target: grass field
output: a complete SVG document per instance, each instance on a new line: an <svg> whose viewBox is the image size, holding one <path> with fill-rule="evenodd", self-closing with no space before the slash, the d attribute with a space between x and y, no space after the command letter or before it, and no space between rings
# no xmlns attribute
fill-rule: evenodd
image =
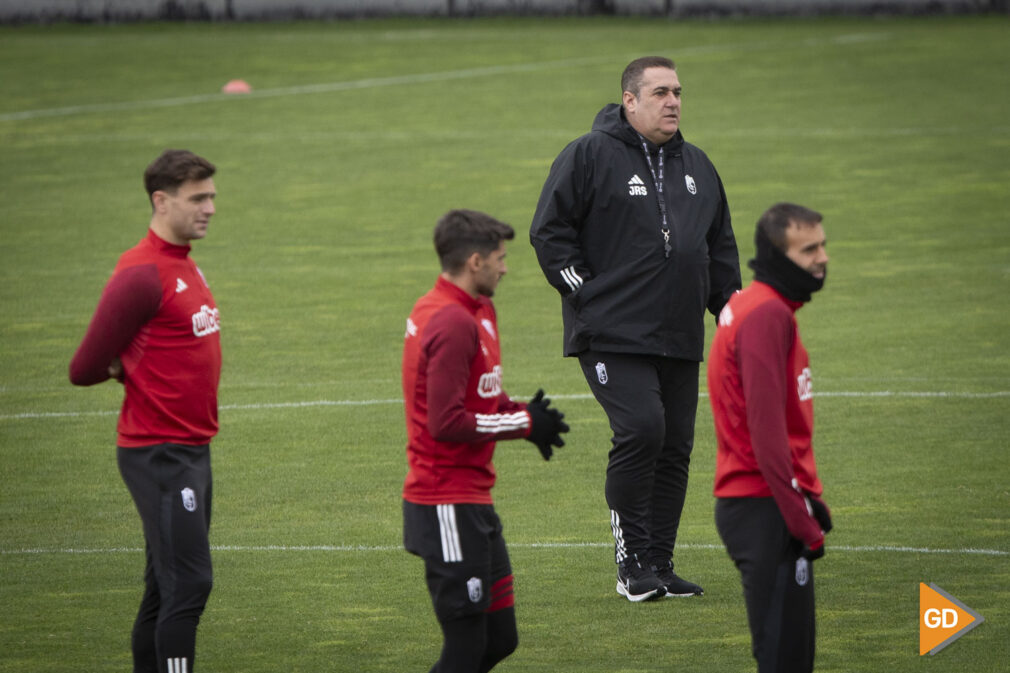
<svg viewBox="0 0 1010 673"><path fill-rule="evenodd" d="M524 399L543 385L572 422L567 446L547 465L525 441L499 445L496 503L505 523L517 579L521 647L498 671L741 673L753 669L738 575L722 549L712 520L713 430L707 399L700 404L692 481L681 531L678 569L707 588L705 598L632 605L614 593L607 509L601 494L610 432L574 361L561 358L559 303L537 266L525 233L551 160L568 141L587 131L598 108L619 98L619 72L635 56L660 52L676 59L685 92L682 131L713 158L727 189L743 260L751 258L754 220L772 202L791 199L824 212L832 263L826 289L798 315L815 374L818 462L836 524L818 572L818 670L835 672L1004 671L1010 658L1010 300L1010 21L1003 17L666 22L661 20L403 20L312 24L59 26L0 28L0 548L0 672L129 671L128 633L141 590L142 542L138 517L115 468L114 424L122 390L114 384L74 390L66 369L117 256L143 236L149 215L140 173L166 147L188 147L217 163L218 213L194 254L215 292L223 320L222 430L214 444L216 585L199 631L198 670L225 673L426 671L441 643L417 559L400 550L400 488L405 469L399 366L404 318L437 274L429 233L439 214L454 206L483 209L517 226L508 274L497 294L507 390ZM985 623L934 657L918 657L918 582L934 582L986 617ZM216 92L231 78L247 79L255 93L233 98Z"/></svg>

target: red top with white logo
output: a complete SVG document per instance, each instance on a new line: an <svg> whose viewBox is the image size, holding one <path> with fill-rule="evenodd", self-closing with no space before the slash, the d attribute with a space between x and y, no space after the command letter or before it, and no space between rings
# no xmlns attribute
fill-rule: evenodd
<svg viewBox="0 0 1010 673"><path fill-rule="evenodd" d="M403 499L418 504L493 503L490 492L496 477L492 461L496 440L527 437L530 430L530 418L525 404L513 401L502 389L502 373L495 310L489 298L476 298L440 276L433 289L418 300L407 321L402 369L402 376L406 415L408 472L403 489Z"/></svg>
<svg viewBox="0 0 1010 673"><path fill-rule="evenodd" d="M714 492L716 497L774 497L791 534L815 549L823 543L823 532L807 507L805 496L819 497L823 489L817 474L812 445L813 413L811 378L808 355L800 339L794 313L803 304L787 300L769 285L756 281L732 297L719 316L719 327L713 340L707 370L709 395L714 417L718 445Z"/></svg>
<svg viewBox="0 0 1010 673"><path fill-rule="evenodd" d="M121 256L100 300L84 338L70 364L70 379L76 385L93 385L109 378L107 368L116 356L123 362L125 395L117 427L119 447L133 448L168 442L192 445L207 444L218 431L217 394L221 365L219 313L205 279L188 254L191 247L170 244L149 230L147 236Z"/></svg>

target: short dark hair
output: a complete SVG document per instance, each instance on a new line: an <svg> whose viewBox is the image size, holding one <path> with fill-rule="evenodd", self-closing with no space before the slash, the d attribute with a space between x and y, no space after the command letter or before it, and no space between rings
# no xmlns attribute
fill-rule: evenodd
<svg viewBox="0 0 1010 673"><path fill-rule="evenodd" d="M503 240L512 240L515 235L514 228L482 212L464 209L455 209L447 212L439 220L434 230L434 243L443 271L455 272L460 270L473 253L477 252L483 257L498 249Z"/></svg>
<svg viewBox="0 0 1010 673"><path fill-rule="evenodd" d="M802 226L812 226L822 222L822 215L818 212L796 204L785 202L781 202L772 206L762 214L757 223L756 239L761 231L774 246L783 252L787 251L788 246L785 231L792 223Z"/></svg>
<svg viewBox="0 0 1010 673"><path fill-rule="evenodd" d="M644 71L649 68L659 67L672 70L676 70L674 62L669 58L657 56L640 57L632 62L625 68L621 78L622 96L625 91L630 92L637 98L639 97Z"/></svg>
<svg viewBox="0 0 1010 673"><path fill-rule="evenodd" d="M146 168L144 175L144 184L149 197L153 204L153 192L158 191L166 191L174 193L184 182L204 180L214 175L216 168L212 163L188 150L167 149Z"/></svg>

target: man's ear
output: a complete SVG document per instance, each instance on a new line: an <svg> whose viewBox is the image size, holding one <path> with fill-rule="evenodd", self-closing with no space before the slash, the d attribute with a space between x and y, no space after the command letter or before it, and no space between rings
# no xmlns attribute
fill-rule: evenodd
<svg viewBox="0 0 1010 673"><path fill-rule="evenodd" d="M632 93L628 91L624 91L622 97L623 105L626 112L634 113L636 105L638 101L637 97Z"/></svg>
<svg viewBox="0 0 1010 673"><path fill-rule="evenodd" d="M465 267L470 271L476 272L481 268L484 258L478 251L474 251L466 260Z"/></svg>
<svg viewBox="0 0 1010 673"><path fill-rule="evenodd" d="M164 209L168 196L166 192L162 190L156 190L151 195L152 209L153 207L154 212L159 212Z"/></svg>

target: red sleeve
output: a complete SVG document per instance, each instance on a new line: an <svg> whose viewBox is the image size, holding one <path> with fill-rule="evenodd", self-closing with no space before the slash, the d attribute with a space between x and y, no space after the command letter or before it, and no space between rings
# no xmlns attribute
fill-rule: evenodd
<svg viewBox="0 0 1010 673"><path fill-rule="evenodd" d="M503 391L498 400L498 410L501 412L510 412L525 411L527 408L527 404L513 400Z"/></svg>
<svg viewBox="0 0 1010 673"><path fill-rule="evenodd" d="M85 386L99 383L109 379L108 368L114 358L124 351L142 326L155 316L161 302L161 286L156 265L145 264L126 268L114 274L106 286L82 342L70 362L69 377L72 384Z"/></svg>
<svg viewBox="0 0 1010 673"><path fill-rule="evenodd" d="M471 365L478 352L479 340L476 323L461 309L447 307L431 317L425 329L423 348L428 353L427 370L428 431L435 440L442 442L473 443L525 437L530 430L530 418L523 405L510 402L502 412L486 414L472 412L466 408L467 387L471 376Z"/></svg>
<svg viewBox="0 0 1010 673"><path fill-rule="evenodd" d="M787 379L789 351L794 340L795 327L787 307L772 302L754 310L740 326L736 336L736 343L751 442L757 464L770 489L790 533L815 550L823 544L823 534L818 523L809 513L803 494L793 486L794 478L785 411L790 387Z"/></svg>

